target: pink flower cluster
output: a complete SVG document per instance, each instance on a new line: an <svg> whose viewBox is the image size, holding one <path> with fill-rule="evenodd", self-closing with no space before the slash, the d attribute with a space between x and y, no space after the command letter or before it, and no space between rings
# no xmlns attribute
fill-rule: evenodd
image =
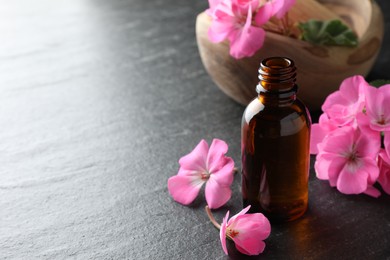
<svg viewBox="0 0 390 260"><path fill-rule="evenodd" d="M295 4L295 0L209 0L209 8L205 12L211 17L212 21L208 34L210 41L217 43L227 39L230 43L230 55L237 59L251 56L264 45L265 31L261 26L268 22L274 16L280 19L284 16L291 7Z"/></svg>
<svg viewBox="0 0 390 260"><path fill-rule="evenodd" d="M376 88L368 84L362 76L353 76L343 81L339 90L328 96L322 107L323 113L320 117L318 125L313 123L310 149L312 154L317 154L315 166L317 177L324 180L329 180L330 185L345 194L357 194L364 193L377 198L381 192L373 186L377 181L386 193L390 194L390 84Z"/></svg>

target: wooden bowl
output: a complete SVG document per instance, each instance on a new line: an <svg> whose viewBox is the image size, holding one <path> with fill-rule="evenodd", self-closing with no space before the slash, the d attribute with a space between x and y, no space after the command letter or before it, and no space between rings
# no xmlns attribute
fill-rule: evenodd
<svg viewBox="0 0 390 260"><path fill-rule="evenodd" d="M297 83L299 87L298 96L311 110L319 109L327 96L339 88L340 84L344 79L353 75L361 75L366 76L372 67L381 47L384 29L382 12L377 4L370 0L321 0L317 2L310 0L298 0L296 5L288 14L298 20L305 21L311 18L328 20L333 17L340 18L352 28L358 34L359 42L358 47L329 47L313 45L307 42L269 32L266 33L266 38L263 46L254 56L237 60L229 55L229 43L226 41L216 44L209 41L207 32L212 20L204 13L197 15L196 28L197 43L202 61L207 71L219 88L237 102L246 105L257 95L255 88L258 82L258 68L260 60L272 56L283 56L291 58L295 63L298 69ZM302 4L306 5L306 9L302 8ZM312 7L318 11L313 12ZM322 7L323 11L318 12ZM305 12L301 11L309 9Z"/></svg>

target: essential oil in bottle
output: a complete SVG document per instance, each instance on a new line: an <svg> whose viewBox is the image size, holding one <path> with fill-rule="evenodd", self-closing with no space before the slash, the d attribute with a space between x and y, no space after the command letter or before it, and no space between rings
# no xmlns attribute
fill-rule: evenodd
<svg viewBox="0 0 390 260"><path fill-rule="evenodd" d="M259 71L259 83L256 88L258 95L247 107L242 118L242 193L244 207L251 205L250 212L261 212L273 222L281 222L293 220L303 215L307 208L308 200L308 183L310 158L309 151L311 120L307 108L296 96L297 91L296 78L296 68L292 60L282 57L272 57L261 61Z"/></svg>

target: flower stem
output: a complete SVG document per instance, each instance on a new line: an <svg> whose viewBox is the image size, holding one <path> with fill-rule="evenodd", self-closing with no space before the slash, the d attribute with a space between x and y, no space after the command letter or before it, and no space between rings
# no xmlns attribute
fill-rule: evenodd
<svg viewBox="0 0 390 260"><path fill-rule="evenodd" d="M288 13L286 13L284 17L282 19L283 30L285 34L288 30L289 25L288 18Z"/></svg>
<svg viewBox="0 0 390 260"><path fill-rule="evenodd" d="M205 210L209 218L209 219L214 226L219 230L221 226L219 225L221 224L218 224L211 212L210 208L207 206L205 206Z"/></svg>
<svg viewBox="0 0 390 260"><path fill-rule="evenodd" d="M272 22L266 23L266 24L262 26L266 31L271 32L277 34L283 34L283 29L279 26L275 24L275 23L271 21Z"/></svg>
<svg viewBox="0 0 390 260"><path fill-rule="evenodd" d="M216 227L219 231L221 227L219 223L218 224L211 212L210 208L206 205L205 208L205 210L209 218L209 219L215 227ZM233 241L232 237L228 234L226 234L226 238L228 238L228 239Z"/></svg>

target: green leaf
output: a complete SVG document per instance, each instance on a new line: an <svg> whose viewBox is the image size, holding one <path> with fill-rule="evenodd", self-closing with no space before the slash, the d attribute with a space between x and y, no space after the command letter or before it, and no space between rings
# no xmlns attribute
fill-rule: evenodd
<svg viewBox="0 0 390 260"><path fill-rule="evenodd" d="M304 23L299 23L298 27L302 32L301 39L309 42L314 44L323 45L347 46L351 47L355 47L358 43L358 39L356 35L349 27L344 24L339 20L324 21L314 20L310 20Z"/></svg>
<svg viewBox="0 0 390 260"><path fill-rule="evenodd" d="M376 87L380 87L387 84L390 84L390 80L378 79L380 80L375 80L370 82L369 84L372 86Z"/></svg>

